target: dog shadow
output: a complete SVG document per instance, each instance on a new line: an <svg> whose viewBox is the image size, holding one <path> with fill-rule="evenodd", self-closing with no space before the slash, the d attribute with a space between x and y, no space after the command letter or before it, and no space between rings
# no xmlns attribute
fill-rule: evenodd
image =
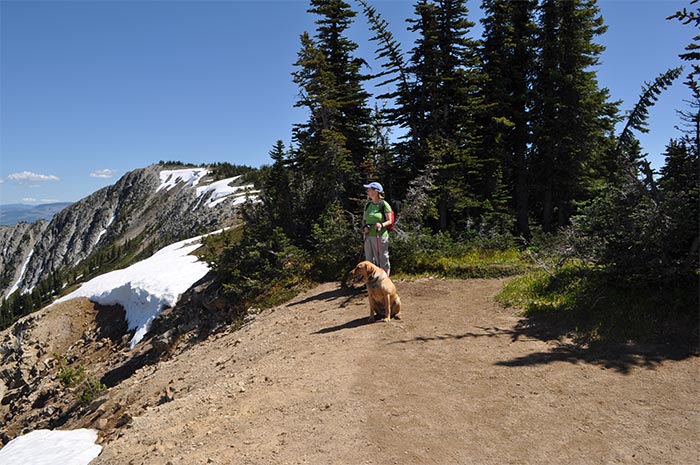
<svg viewBox="0 0 700 465"><path fill-rule="evenodd" d="M350 301L362 296L365 292L363 288L341 288L310 296L305 299L287 304L287 307L294 307L316 301L331 302L343 299L339 306L342 307L346 307Z"/></svg>
<svg viewBox="0 0 700 465"><path fill-rule="evenodd" d="M334 326L321 329L311 334L326 334L348 329L353 329L368 325L373 323L369 321L368 316L364 316L342 324Z"/></svg>
<svg viewBox="0 0 700 465"><path fill-rule="evenodd" d="M372 324L382 321L385 315L383 309L379 309L375 315L374 321L370 321L368 317L364 316L342 324L326 328L321 329L311 334L326 334L348 329L353 329Z"/></svg>

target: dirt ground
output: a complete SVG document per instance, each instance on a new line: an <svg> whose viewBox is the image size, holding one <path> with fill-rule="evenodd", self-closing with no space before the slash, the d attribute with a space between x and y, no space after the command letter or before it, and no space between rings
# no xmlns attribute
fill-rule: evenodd
<svg viewBox="0 0 700 465"><path fill-rule="evenodd" d="M669 357L650 347L622 346L594 352L574 347L563 340L551 340L531 334L513 309L504 309L493 301L504 280L424 280L397 282L403 305L403 320L369 323L365 293L343 291L335 284L324 284L273 310L263 312L239 330L219 333L167 360L142 367L129 378L110 389L109 397L124 411L130 411L129 424L115 437L106 439L102 453L92 465L299 464L700 464L700 360L696 357Z"/></svg>

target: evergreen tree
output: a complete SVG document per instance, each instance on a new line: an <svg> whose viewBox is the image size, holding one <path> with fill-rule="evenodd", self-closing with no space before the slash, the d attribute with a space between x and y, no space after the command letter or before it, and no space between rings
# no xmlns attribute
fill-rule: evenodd
<svg viewBox="0 0 700 465"><path fill-rule="evenodd" d="M372 139L371 143L372 151L369 158L366 163L365 168L369 178L382 180L383 187L390 197L396 198L396 193L394 176L396 172L394 168L394 150L390 141L391 126L387 124L387 108L380 108L376 104L372 114Z"/></svg>
<svg viewBox="0 0 700 465"><path fill-rule="evenodd" d="M486 105L485 110L480 116L481 130L483 134L483 144L480 152L487 197L498 209L508 195L511 200L511 207L515 213L518 233L526 237L530 235L528 208L528 148L531 141L530 112L533 106L531 89L535 68L535 40L536 26L533 18L536 0L526 0L515 2L504 0L483 0L482 8L486 15L482 22L484 29L484 38L482 52L484 72L486 79L483 90ZM505 197L503 190L504 185L510 187Z"/></svg>
<svg viewBox="0 0 700 465"><path fill-rule="evenodd" d="M411 162L401 155L416 153L412 135L416 134L415 113L411 99L413 84L400 46L389 29L389 24L379 13L364 0L359 0L374 36L369 40L378 42L378 48L375 52L375 58L381 62L382 71L371 76L372 79L383 79L375 86L388 88L376 98L386 103L381 109L375 108L373 123L375 155L375 163L381 163L377 168L375 178L384 180L384 189L394 198L403 198L410 180L407 173ZM391 128L398 129L409 128L406 135L402 136L398 142L388 147L384 144L388 143L386 135L391 132Z"/></svg>
<svg viewBox="0 0 700 465"><path fill-rule="evenodd" d="M610 165L609 159L616 105L609 103L608 89L599 89L595 71L591 68L598 64L598 57L605 48L593 42L595 36L602 34L606 29L594 0L545 0L541 7L540 59L534 87L536 104L534 109L535 121L533 128L533 150L531 160L531 188L536 210L545 231L552 231L555 227L568 224L576 201L592 197L597 181L606 175L605 171Z"/></svg>
<svg viewBox="0 0 700 465"><path fill-rule="evenodd" d="M343 0L312 0L309 12L319 15L317 34L312 38L307 32L301 36L302 48L296 65L299 69L293 73L294 79L301 89L301 97L296 106L307 107L310 114L307 123L295 126L294 136L298 146L293 157L294 164L306 181L307 190L301 197L311 221L320 216L329 203L339 201L344 208L352 209L359 206L363 181L367 179L366 162L370 148L370 112L366 105L369 95L362 87L363 76L360 72L363 61L351 55L358 46L343 35L356 14Z"/></svg>
<svg viewBox="0 0 700 465"><path fill-rule="evenodd" d="M700 35L693 36L693 42L685 48L686 52L679 55L683 60L691 62L691 70L687 77L686 85L690 87L696 99L700 94L700 85L698 81L700 78L700 47ZM673 15L666 19L677 19L684 24L689 24L700 29L700 2L697 0L691 0L690 5L696 5L695 11L688 11L685 7L682 11L678 11Z"/></svg>
<svg viewBox="0 0 700 465"><path fill-rule="evenodd" d="M672 84L681 74L683 68L679 67L670 69L656 78L652 83L645 83L638 101L632 110L628 112L625 126L617 138L614 154L617 164L615 171L621 174L624 181L642 183L639 179L640 168L643 163L639 142L634 135L634 131L648 133L647 119L650 107L654 105L660 94ZM653 180L647 175L647 183L653 192Z"/></svg>
<svg viewBox="0 0 700 465"><path fill-rule="evenodd" d="M690 110L686 111L679 111L682 121L687 128L683 130L686 134L685 139L691 144L695 146L694 151L700 151L700 83L698 82L700 78L700 35L693 36L693 42L685 47L686 52L679 55L680 58L691 63L691 70L687 77L685 84L691 89L692 95L692 101L688 102L690 106ZM695 11L688 12L685 8L666 19L678 19L684 24L700 28L700 5L700 0L693 0L689 3L696 6Z"/></svg>
<svg viewBox="0 0 700 465"><path fill-rule="evenodd" d="M294 237L295 232L298 228L294 221L293 210L295 203L294 195L291 184L290 172L287 166L285 146L281 140L278 140L273 148L269 153L274 163L267 171L264 177L262 193L262 200L267 210L270 217L271 224L281 228L287 236Z"/></svg>
<svg viewBox="0 0 700 465"><path fill-rule="evenodd" d="M698 221L700 213L700 146L697 141L700 137L697 124L697 110L688 114L694 115L692 126L696 132L688 131L680 141L672 140L667 147L665 163L661 170L661 177L658 183L662 208L671 230L665 243L668 248L666 256L673 258L671 266L679 267L688 276L693 276L695 281L693 284L697 284L697 277L700 272L700 258L698 254L700 247L700 225ZM700 105L697 95L695 101L689 102L696 110ZM687 117L688 113L679 112L682 119ZM693 89L693 84L686 83Z"/></svg>
<svg viewBox="0 0 700 465"><path fill-rule="evenodd" d="M425 0L420 0L415 6L415 18L407 20L412 25L410 30L418 34L418 38L410 56L408 70L414 81L414 85L406 91L410 93L404 97L405 103L401 111L405 114L412 112L412 116L406 118L413 120L414 124L408 136L413 140L412 146L413 152L403 154L403 164L408 172L408 178L414 178L425 170L432 161L429 146L429 139L433 132L438 130L434 124L434 116L437 112L437 95L439 91L437 29L437 23L438 15L437 6Z"/></svg>
<svg viewBox="0 0 700 465"><path fill-rule="evenodd" d="M416 18L409 21L418 37L407 68L414 80L414 85L404 90L402 114L406 115L403 120L412 122L408 135L412 140L412 152L403 155L410 179L416 178L431 166L436 169L436 195L439 217L438 229L456 231L463 228L472 212L473 207L479 204L474 191L475 173L478 169L475 154L475 116L481 103L477 90L480 84L478 56L476 52L478 43L469 37L469 33L474 24L467 19L468 11L463 0L441 0L433 3L425 0L416 4Z"/></svg>

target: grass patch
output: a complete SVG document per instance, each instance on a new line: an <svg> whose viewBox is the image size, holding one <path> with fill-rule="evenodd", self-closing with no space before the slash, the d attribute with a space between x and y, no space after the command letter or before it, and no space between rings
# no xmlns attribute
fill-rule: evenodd
<svg viewBox="0 0 700 465"><path fill-rule="evenodd" d="M407 260L402 260L397 269L400 275L406 277L430 275L445 278L471 279L476 278L498 278L522 274L533 268L532 263L527 256L515 248L504 250L478 249L470 249L455 255L426 254L416 255Z"/></svg>
<svg viewBox="0 0 700 465"><path fill-rule="evenodd" d="M203 260L210 262L214 261L225 249L231 247L240 243L243 235L243 226L233 227L218 234L209 235L202 239L203 247L200 247L191 253Z"/></svg>
<svg viewBox="0 0 700 465"><path fill-rule="evenodd" d="M580 342L591 342L602 341L617 342L628 341L658 343L677 342L682 339L689 341L697 334L697 312L688 311L691 305L697 306L682 288L666 288L644 285L629 287L615 282L601 269L571 265L563 267L557 274L549 274L543 271L535 271L514 279L507 283L496 299L506 306L520 308L522 315L534 321L548 320L562 332Z"/></svg>

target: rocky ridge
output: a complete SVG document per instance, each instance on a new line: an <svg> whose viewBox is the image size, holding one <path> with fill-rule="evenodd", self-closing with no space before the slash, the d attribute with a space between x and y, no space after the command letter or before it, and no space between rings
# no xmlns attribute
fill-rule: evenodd
<svg viewBox="0 0 700 465"><path fill-rule="evenodd" d="M130 244L138 252L235 224L238 201L228 200L212 206L206 205L203 197L212 196L212 192L202 191L184 178L179 183L177 171L171 171L169 188L158 188L167 180L160 177L165 168L159 164L127 173L113 185L104 188L62 210L49 222L41 221L34 224L20 223L13 226L0 226L0 237L3 247L0 257L0 295L6 297L14 290L29 292L51 273L68 270L83 262L96 252L110 246ZM253 186L240 186L239 200ZM205 175L199 181L201 185L210 184L213 180Z"/></svg>

